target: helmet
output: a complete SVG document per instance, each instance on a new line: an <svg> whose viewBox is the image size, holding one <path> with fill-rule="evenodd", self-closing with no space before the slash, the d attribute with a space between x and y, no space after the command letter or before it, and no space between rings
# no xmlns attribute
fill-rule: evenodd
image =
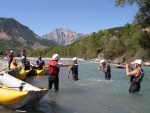
<svg viewBox="0 0 150 113"><path fill-rule="evenodd" d="M73 61L77 60L77 57L73 57Z"/></svg>
<svg viewBox="0 0 150 113"><path fill-rule="evenodd" d="M25 49L23 47L22 52L25 52Z"/></svg>
<svg viewBox="0 0 150 113"><path fill-rule="evenodd" d="M25 59L25 56L22 56L22 59Z"/></svg>
<svg viewBox="0 0 150 113"><path fill-rule="evenodd" d="M100 63L104 63L105 61L103 58L100 62Z"/></svg>
<svg viewBox="0 0 150 113"><path fill-rule="evenodd" d="M138 59L137 61L136 59L134 63L142 65L140 64L142 64L142 60Z"/></svg>
<svg viewBox="0 0 150 113"><path fill-rule="evenodd" d="M12 49L10 52L11 53L13 53Z"/></svg>
<svg viewBox="0 0 150 113"><path fill-rule="evenodd" d="M55 54L52 56L52 60L59 60L60 59L60 55L59 54Z"/></svg>

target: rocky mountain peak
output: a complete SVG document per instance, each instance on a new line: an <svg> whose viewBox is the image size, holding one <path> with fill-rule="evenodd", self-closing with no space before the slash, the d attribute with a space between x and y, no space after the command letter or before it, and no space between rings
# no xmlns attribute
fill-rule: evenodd
<svg viewBox="0 0 150 113"><path fill-rule="evenodd" d="M81 33L77 33L74 31L66 30L62 28L58 28L60 29L55 29L55 30L47 34L42 36L42 38L50 40L52 40L59 43L61 45L68 45L78 40L79 40L85 36L85 35Z"/></svg>

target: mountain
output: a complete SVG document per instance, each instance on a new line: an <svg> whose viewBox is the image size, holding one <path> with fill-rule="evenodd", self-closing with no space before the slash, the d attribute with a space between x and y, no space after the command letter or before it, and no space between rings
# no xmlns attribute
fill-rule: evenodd
<svg viewBox="0 0 150 113"><path fill-rule="evenodd" d="M62 29L64 28L58 28L60 29L55 29L54 31L42 36L43 40L44 39L52 40L60 44L61 45L68 45L72 43L82 39L84 36L85 38L85 35L81 33L77 33L73 31Z"/></svg>
<svg viewBox="0 0 150 113"><path fill-rule="evenodd" d="M26 48L28 50L32 50L30 49L36 50L48 48L51 46L57 45L56 44L56 43L52 41L44 39L43 39L37 35L31 30L28 27L21 24L19 22L12 18L0 18L0 51L16 50L17 51L21 49L22 48Z"/></svg>

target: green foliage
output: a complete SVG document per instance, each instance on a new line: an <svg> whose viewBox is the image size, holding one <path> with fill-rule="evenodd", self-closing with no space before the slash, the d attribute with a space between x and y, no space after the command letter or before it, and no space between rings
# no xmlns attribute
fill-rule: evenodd
<svg viewBox="0 0 150 113"><path fill-rule="evenodd" d="M137 13L134 18L134 23L138 24L138 22L139 24L140 22L142 27L146 27L150 26L150 1L148 0L114 0L116 4L116 6L120 6L123 7L127 5L131 5L135 4L138 5L139 9Z"/></svg>
<svg viewBox="0 0 150 113"><path fill-rule="evenodd" d="M150 46L149 38L148 37L146 38L145 36L137 26L133 24L127 24L123 27L119 27L106 30L101 30L96 33L91 34L90 36L86 37L81 40L67 46L57 46L51 47L48 49L41 51L35 51L29 52L30 54L30 56L37 56L52 57L53 54L57 53L61 55L61 57L74 57L74 56L85 59L91 59L96 58L101 54L103 54L104 58L108 59L113 60L121 56L122 62L134 59L135 58L149 59L149 55L150 56L148 53ZM144 50L145 52L142 51ZM140 54L139 52L140 50Z"/></svg>

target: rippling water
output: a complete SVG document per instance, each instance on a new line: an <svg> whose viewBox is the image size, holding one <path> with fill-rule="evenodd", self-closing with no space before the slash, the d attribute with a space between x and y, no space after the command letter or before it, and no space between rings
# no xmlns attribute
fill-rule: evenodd
<svg viewBox="0 0 150 113"><path fill-rule="evenodd" d="M148 67L143 67L143 68L145 72L145 76L141 85L141 89L139 93L131 94L128 93L129 83L129 77L127 77L125 73L125 69L112 69L112 77L110 81L105 80L104 78L104 74L103 73L98 71L97 68L99 67L99 63L97 63L86 61L79 61L79 81L75 82L73 81L72 77L68 78L67 79L68 67L62 67L59 75L60 81L60 90L57 92L54 91L54 89L49 90L48 94L40 101L39 106L40 107L31 105L26 109L28 113L82 113L149 113L150 109L149 104L150 106L149 96L150 98L150 90L149 86L150 82L150 68ZM35 77L27 78L27 82L39 87L43 87L47 88L48 84L48 75L42 75L44 76L39 76ZM2 107L0 107L0 113L12 113L16 111L14 111L8 110ZM61 61L67 63L71 63L71 61Z"/></svg>

